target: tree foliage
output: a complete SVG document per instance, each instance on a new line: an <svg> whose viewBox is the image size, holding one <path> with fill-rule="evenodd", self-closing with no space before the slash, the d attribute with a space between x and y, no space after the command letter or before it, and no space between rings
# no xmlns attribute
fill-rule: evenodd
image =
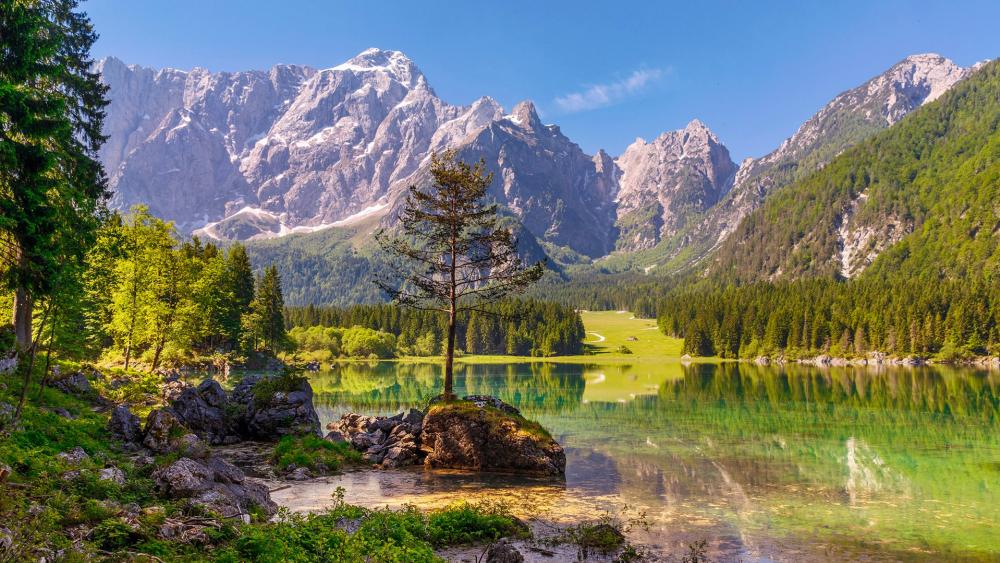
<svg viewBox="0 0 1000 563"><path fill-rule="evenodd" d="M431 173L434 183L426 189L412 187L399 215L399 234L392 236L381 230L376 236L378 243L389 256L388 273L375 279L377 285L392 296L396 303L415 308L438 311L448 316L445 352L445 396L452 396L454 355L458 316L461 312L480 310L484 304L494 303L512 292L524 289L539 279L543 273L542 263L526 268L517 253L517 244L510 229L502 224L497 205L483 202L493 178L492 173L486 173L484 161L472 165L456 160L453 152L432 156Z"/></svg>

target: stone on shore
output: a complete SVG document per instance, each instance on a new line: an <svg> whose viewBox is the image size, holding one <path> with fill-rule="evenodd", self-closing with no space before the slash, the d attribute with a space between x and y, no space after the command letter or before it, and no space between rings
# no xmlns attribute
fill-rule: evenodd
<svg viewBox="0 0 1000 563"><path fill-rule="evenodd" d="M432 401L427 414L415 409L389 417L366 416L353 413L346 414L338 421L329 424L327 438L332 441L345 441L362 454L363 460L384 470L419 464L434 467L547 475L563 475L565 470L565 455L562 449L540 426L521 417L517 409L494 397L484 396L470 396L467 400L448 402Z"/></svg>
<svg viewBox="0 0 1000 563"><path fill-rule="evenodd" d="M286 375L277 378L254 375L250 375L243 378L230 394L230 400L241 410L240 425L241 433L246 437L268 440L275 440L287 435L303 435L308 434L321 435L319 418L312 404L313 390L307 379L302 377L292 378ZM275 386L276 381L282 384Z"/></svg>
<svg viewBox="0 0 1000 563"><path fill-rule="evenodd" d="M159 490L173 499L187 499L191 504L209 510L227 518L237 517L249 522L250 510L255 507L261 508L270 516L276 512L277 506L271 499L266 485L246 479L244 473L238 468L221 459L213 457L203 461L186 458L182 458L154 473L153 478Z"/></svg>
<svg viewBox="0 0 1000 563"><path fill-rule="evenodd" d="M171 407L181 422L192 431L213 445L235 443L239 441L237 422L231 414L228 397L218 382L212 379L206 379L196 387L184 387L171 402Z"/></svg>

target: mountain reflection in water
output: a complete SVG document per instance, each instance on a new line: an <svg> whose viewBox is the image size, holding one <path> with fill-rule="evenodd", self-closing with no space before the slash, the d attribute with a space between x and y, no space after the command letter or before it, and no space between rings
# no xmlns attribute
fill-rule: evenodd
<svg viewBox="0 0 1000 563"><path fill-rule="evenodd" d="M333 488L344 485L348 501L371 506L410 504L429 507L467 498L503 498L525 514L540 514L556 522L598 517L603 511L646 511L652 530L640 538L660 554L680 554L688 542L704 538L721 557L782 560L864 558L879 560L996 559L1000 554L1000 434L997 430L1000 401L1000 374L966 369L768 367L742 364L581 365L546 363L458 366L455 381L456 394L494 394L546 426L568 451L566 482L453 472L397 471L348 473L275 494L277 499L301 510L328 506ZM316 406L324 425L344 413L391 414L408 407L421 407L440 390L444 377L438 364L350 363L312 377Z"/></svg>

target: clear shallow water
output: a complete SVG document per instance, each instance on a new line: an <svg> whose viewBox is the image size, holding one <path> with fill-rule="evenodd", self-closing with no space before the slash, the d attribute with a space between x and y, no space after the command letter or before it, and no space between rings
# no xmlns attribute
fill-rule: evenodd
<svg viewBox="0 0 1000 563"><path fill-rule="evenodd" d="M604 511L646 514L652 528L634 537L660 555L680 554L690 541L707 539L716 557L747 560L1000 560L1000 374L963 369L779 368L737 364L586 365L522 364L461 366L456 375L457 394L495 394L545 425L568 451L565 482L422 470L353 472L277 493L275 499L301 509L322 508L338 485L346 488L348 501L371 506L414 504L431 508L461 499L505 498L520 512L558 522L597 517ZM441 366L379 363L346 365L311 377L323 425L346 412L390 414L411 406L421 407L441 389Z"/></svg>

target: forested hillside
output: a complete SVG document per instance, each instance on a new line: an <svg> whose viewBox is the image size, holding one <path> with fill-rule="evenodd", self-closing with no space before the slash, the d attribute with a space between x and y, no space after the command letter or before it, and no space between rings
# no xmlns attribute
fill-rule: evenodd
<svg viewBox="0 0 1000 563"><path fill-rule="evenodd" d="M290 305L323 304L343 306L359 303L371 303L383 301L384 297L371 281L376 264L371 256L356 248L352 238L359 235L356 229L339 229L333 228L314 233L272 239L247 242L247 252L255 268L274 264L277 268L286 287L285 300Z"/></svg>
<svg viewBox="0 0 1000 563"><path fill-rule="evenodd" d="M749 216L717 252L707 270L658 302L661 330L685 338L688 353L734 357L781 353L796 355L820 353L861 357L872 351L950 358L999 353L1000 349L1000 111L1000 63L990 63L936 101L912 113L895 126L839 156L820 171L776 193L759 210Z"/></svg>
<svg viewBox="0 0 1000 563"><path fill-rule="evenodd" d="M1000 182L1000 64L993 61L934 102L915 111L894 126L846 152L818 172L774 194L762 208L750 215L719 249L708 271L709 276L735 282L820 276L832 278L856 276L872 264L872 273L884 278L902 275L929 280L956 279L968 276L996 279L998 268L998 194ZM888 252L879 260L874 260L887 248Z"/></svg>

